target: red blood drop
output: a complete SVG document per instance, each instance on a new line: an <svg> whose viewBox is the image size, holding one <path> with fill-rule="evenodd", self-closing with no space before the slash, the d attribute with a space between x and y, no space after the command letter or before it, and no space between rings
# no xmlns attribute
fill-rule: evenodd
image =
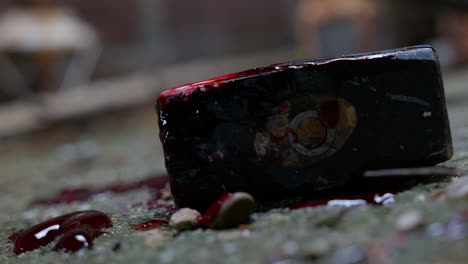
<svg viewBox="0 0 468 264"><path fill-rule="evenodd" d="M98 211L91 210L79 212L69 217L63 221L61 229L62 233L64 233L79 226L86 225L98 230L103 228L107 228L112 227L112 223L110 218L105 214Z"/></svg>
<svg viewBox="0 0 468 264"><path fill-rule="evenodd" d="M155 229L159 229L167 225L168 223L168 221L162 220L150 220L152 221L145 222L134 226L135 229L139 231L147 231Z"/></svg>
<svg viewBox="0 0 468 264"><path fill-rule="evenodd" d="M19 233L15 233L10 237L13 237L15 242L15 253L20 254L25 252L34 250L40 247L48 244L53 241L56 237L73 228L77 228L83 225L90 226L95 229L98 229L106 227L111 227L112 223L108 216L98 211L90 210L88 211L80 211L67 214L53 218L24 230Z"/></svg>
<svg viewBox="0 0 468 264"><path fill-rule="evenodd" d="M205 227L209 227L215 220L219 213L219 212L224 204L229 198L233 196L233 193L225 193L217 200L210 206L204 215L198 218L198 219L200 226Z"/></svg>
<svg viewBox="0 0 468 264"><path fill-rule="evenodd" d="M26 229L19 234L18 234L15 240L15 247L14 251L18 254L36 249L40 247L48 244L54 240L60 233L59 229L63 221L63 217L57 217Z"/></svg>
<svg viewBox="0 0 468 264"><path fill-rule="evenodd" d="M55 246L55 250L60 251L71 252L75 252L83 248L91 248L92 246L93 239L103 234L103 232L97 230L90 226L84 225L77 228L67 231L60 239Z"/></svg>

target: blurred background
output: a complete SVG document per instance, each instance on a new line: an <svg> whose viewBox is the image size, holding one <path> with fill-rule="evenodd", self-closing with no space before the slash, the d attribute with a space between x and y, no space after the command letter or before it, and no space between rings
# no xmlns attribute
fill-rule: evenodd
<svg viewBox="0 0 468 264"><path fill-rule="evenodd" d="M147 188L116 194L128 186L141 186L141 182L166 174L163 151L159 138L155 103L161 91L177 86L235 72L287 61L397 48L411 45L430 44L438 49L442 65L456 154L450 166L466 168L468 161L468 0L173 0L0 0L0 263L13 254L6 236L21 228L69 211L96 209L113 215L118 231L91 251L77 254L75 258L46 253L49 249L11 259L11 263L64 263L107 262L114 262L141 263L133 258L154 263L156 254L164 261L192 249L200 256L208 252L224 252L233 257L249 246L244 235L248 229L224 233L223 238L216 232L197 232L185 245L179 242L190 236L180 236L162 252L156 245L167 235L149 232L148 238L127 233L127 225L141 219L149 220L158 215L153 193ZM366 210L342 218L349 210L324 214L292 214L290 223L289 216L276 210L252 229L255 238L268 248L285 235L275 251L282 252L312 253L303 260L322 261L319 257L329 251L353 245L349 242L357 238L357 244L333 254L349 262L361 259L369 249L384 257L384 246L393 257L396 240L407 240L416 245L408 249L402 244L403 256L426 253L437 258L448 257L439 263L466 263L457 256L465 256L466 240L460 240L467 232L466 211L460 211L447 222L437 222L459 205L466 209L466 201L453 200L445 210L439 201L422 203L433 187L420 186L414 194L402 196L403 205L387 211ZM387 237L388 226L373 235L379 223L393 226L394 221L408 222L407 209L416 204L417 208L410 211L410 224L419 235L437 225L439 243L426 243L425 237L406 237L407 228ZM270 232L298 224L307 225L307 229L293 229L292 233ZM302 230L312 230L308 223L311 218L311 225L319 226L310 237L318 240L306 240ZM216 249L199 250L198 242L208 245L220 244ZM253 256L271 256L272 249L263 253L255 249ZM335 226L337 230L322 239L323 234ZM453 232L457 245L447 239ZM375 246L367 247L366 235ZM287 263L290 259L278 260L274 263ZM236 248L237 238L244 246ZM363 222L355 229L355 221ZM63 204L47 203L56 200Z"/></svg>
<svg viewBox="0 0 468 264"><path fill-rule="evenodd" d="M438 49L444 72L444 78L454 137L457 141L456 148L465 151L468 140L466 124L468 92L468 0L244 0L230 1L206 0L0 0L0 212L0 221L11 215L20 214L20 208L28 208L34 199L45 198L68 189L111 185L117 182L129 182L165 173L163 150L160 143L155 105L159 93L169 88L226 74L286 61L404 47L409 45L430 44ZM123 200L126 207L130 202Z"/></svg>
<svg viewBox="0 0 468 264"><path fill-rule="evenodd" d="M0 136L8 136L45 129L63 121L78 120L100 113L143 106L152 108L160 92L171 87L220 75L284 61L324 56L331 56L395 48L412 45L429 44L437 48L444 71L451 72L461 70L468 62L468 2L464 0L244 0L232 1L204 0L193 1L179 0L16 0L12 1L2 0L0 4ZM157 123L154 115L152 122Z"/></svg>

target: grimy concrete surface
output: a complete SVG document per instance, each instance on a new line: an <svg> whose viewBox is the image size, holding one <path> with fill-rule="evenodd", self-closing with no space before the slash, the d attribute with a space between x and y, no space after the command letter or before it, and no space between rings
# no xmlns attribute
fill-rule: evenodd
<svg viewBox="0 0 468 264"><path fill-rule="evenodd" d="M445 178L422 183L396 196L394 205L382 207L368 205L350 209L335 207L319 207L297 210L277 209L256 213L250 224L232 230L201 230L178 232L169 228L144 232L133 230L133 225L152 219L168 219L169 213L163 209L150 209L142 203L150 198L150 192L145 189L131 191L126 193L101 195L82 202L46 206L30 205L35 199L51 197L65 187L91 187L96 188L119 182L128 182L165 172L153 105L145 108L101 114L88 119L60 124L41 132L2 140L0 144L0 263L250 263L468 263L468 184L466 180L456 180ZM110 215L114 223L110 234L96 240L92 249L85 249L72 255L53 251L53 244L17 256L10 248L14 245L6 238L15 231L64 213L88 209L100 210ZM455 150L454 158L445 165L461 168L468 168L468 98L468 71L446 74L445 79Z"/></svg>

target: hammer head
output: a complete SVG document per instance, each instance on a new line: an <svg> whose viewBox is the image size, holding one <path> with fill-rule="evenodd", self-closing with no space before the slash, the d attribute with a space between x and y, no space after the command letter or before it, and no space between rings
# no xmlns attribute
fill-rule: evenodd
<svg viewBox="0 0 468 264"><path fill-rule="evenodd" d="M167 90L159 96L157 108L159 118L160 136L165 152L165 160L172 192L178 205L203 210L222 193L241 191L251 193L258 201L305 195L309 195L317 190L342 186L362 174L364 170L428 166L448 160L452 155L452 144L441 75L435 50L428 45L381 52L278 64L220 77Z"/></svg>

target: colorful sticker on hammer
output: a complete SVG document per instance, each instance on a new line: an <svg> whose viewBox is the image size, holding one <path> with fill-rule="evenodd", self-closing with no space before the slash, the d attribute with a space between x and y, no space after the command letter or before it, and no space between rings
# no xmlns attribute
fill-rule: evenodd
<svg viewBox="0 0 468 264"><path fill-rule="evenodd" d="M308 96L286 101L272 109L271 115L265 119L258 122L257 131L254 143L254 147L258 157L263 160L271 161L281 166L297 168L306 167L323 159L330 157L342 148L352 133L357 124L356 110L351 103L344 99L331 97L322 97Z"/></svg>

